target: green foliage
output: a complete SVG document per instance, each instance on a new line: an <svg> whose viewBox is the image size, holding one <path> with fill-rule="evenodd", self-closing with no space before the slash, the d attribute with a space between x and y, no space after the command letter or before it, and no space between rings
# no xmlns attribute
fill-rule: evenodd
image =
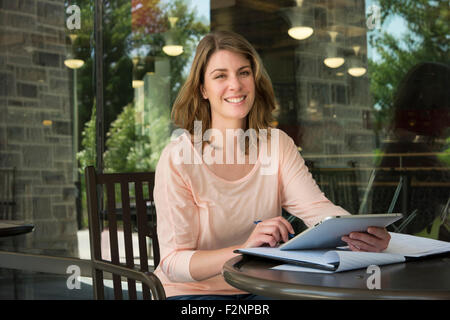
<svg viewBox="0 0 450 320"><path fill-rule="evenodd" d="M117 118L111 125L106 138L106 145L107 149L104 154L105 172L122 172L133 171L133 167L130 167L128 161L128 155L135 144L137 139L135 125L135 110L134 105L130 103L122 109L122 113L119 114Z"/></svg>
<svg viewBox="0 0 450 320"><path fill-rule="evenodd" d="M96 105L94 99L94 104L92 110L91 117L89 121L85 123L84 129L82 132L82 143L81 141L82 150L77 153L77 158L80 164L79 172L84 175L84 168L91 165L95 166L96 164Z"/></svg>
<svg viewBox="0 0 450 320"><path fill-rule="evenodd" d="M449 136L446 140L446 144L443 151L442 150L443 154L438 154L438 159L445 165L449 167L450 167L450 138Z"/></svg>
<svg viewBox="0 0 450 320"><path fill-rule="evenodd" d="M169 140L170 134L170 108L186 76L191 57L200 38L209 31L209 27L199 20L196 12L190 9L185 0L164 1L156 0L104 0L103 5L104 12L103 21L104 125L106 151L104 155L105 171L133 171L154 170L162 150ZM94 47L92 42L94 34L94 2L87 0L80 0L76 3L81 9L81 30L76 31L78 36L73 46L76 57L83 59L86 63L78 72L79 86L80 124L84 124L81 135L83 136L82 149L78 154L82 170L87 165L95 164L95 118L94 95L92 77L94 65ZM134 94L135 92L131 85L133 77L133 58L137 52L143 52L151 60L164 59L170 62L170 76L167 80L168 91L161 93L167 96L167 102L164 106L154 102L150 105L146 105L146 117L150 120L141 124L136 121ZM176 41L184 47L184 53L176 57L169 57L161 50L166 41L165 37L169 27L168 17L179 17L173 32ZM146 66L139 72L142 76L148 71ZM66 7L71 4L70 0L66 2ZM150 96L148 101L153 100L154 96Z"/></svg>
<svg viewBox="0 0 450 320"><path fill-rule="evenodd" d="M391 120L393 112L393 103L397 88L408 71L420 62L434 62L449 63L448 46L449 42L448 38L449 30L448 18L449 13L447 1L411 0L379 0L373 2L380 6L384 21L397 15L406 21L408 30L399 40L388 33L391 31L381 28L381 32L376 29L369 34L369 41L381 57L380 61L369 61L369 73L371 77L371 93L374 99L375 111L375 130L379 131L387 127Z"/></svg>

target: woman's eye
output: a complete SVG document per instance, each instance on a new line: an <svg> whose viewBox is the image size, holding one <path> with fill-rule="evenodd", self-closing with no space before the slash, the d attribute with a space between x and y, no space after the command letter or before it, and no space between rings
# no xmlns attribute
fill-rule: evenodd
<svg viewBox="0 0 450 320"><path fill-rule="evenodd" d="M225 78L225 75L224 74L220 74L216 76L215 79L218 79Z"/></svg>
<svg viewBox="0 0 450 320"><path fill-rule="evenodd" d="M250 74L250 72L248 71L243 71L242 70L241 75L245 76L249 76Z"/></svg>

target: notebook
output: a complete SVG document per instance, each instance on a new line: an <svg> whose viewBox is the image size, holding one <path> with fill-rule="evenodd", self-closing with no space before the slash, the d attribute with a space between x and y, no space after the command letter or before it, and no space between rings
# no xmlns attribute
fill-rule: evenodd
<svg viewBox="0 0 450 320"><path fill-rule="evenodd" d="M368 267L370 265L383 265L402 262L431 255L450 252L450 242L431 239L403 234L390 232L391 238L388 248L381 253L365 252L353 252L346 248L334 249L296 250L282 250L278 248L263 247L239 249L236 252L248 255L263 257L284 262L289 264L291 269L295 269L295 266L326 272L340 272ZM305 271L300 268L298 271Z"/></svg>

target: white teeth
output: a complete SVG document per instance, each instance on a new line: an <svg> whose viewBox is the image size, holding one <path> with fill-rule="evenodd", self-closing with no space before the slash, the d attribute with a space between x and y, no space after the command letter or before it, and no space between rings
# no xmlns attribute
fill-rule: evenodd
<svg viewBox="0 0 450 320"><path fill-rule="evenodd" d="M224 99L228 102L234 103L238 103L244 100L245 98L245 96L243 96L239 98L232 98Z"/></svg>

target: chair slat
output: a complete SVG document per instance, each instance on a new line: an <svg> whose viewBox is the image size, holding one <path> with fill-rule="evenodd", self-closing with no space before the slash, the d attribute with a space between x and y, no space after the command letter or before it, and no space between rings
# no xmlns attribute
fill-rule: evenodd
<svg viewBox="0 0 450 320"><path fill-rule="evenodd" d="M96 173L94 167L86 167L86 186L89 221L90 245L91 259L96 260L102 260L101 247L101 237L100 216L99 214L101 209L100 206L98 189L102 190L97 185ZM94 268L93 271L94 297L96 299L104 300L103 272Z"/></svg>
<svg viewBox="0 0 450 320"><path fill-rule="evenodd" d="M151 180L150 178L148 192L149 193L148 198L150 200L151 204L149 207L150 214L149 235L151 238L152 243L153 255L154 268L157 269L156 268L159 264L160 259L159 248L159 242L158 242L156 226L157 226L156 215L156 211L155 207L153 194L154 186L154 172Z"/></svg>
<svg viewBox="0 0 450 320"><path fill-rule="evenodd" d="M129 268L134 268L134 259L132 239L132 234L131 213L130 204L129 189L128 182L120 182L121 190L122 210L122 214L124 237L125 248L126 266ZM128 279L128 286L129 298L133 300L137 300L136 283L134 279Z"/></svg>
<svg viewBox="0 0 450 320"><path fill-rule="evenodd" d="M108 224L110 244L111 262L115 264L120 264L119 257L118 236L117 229L117 225L115 199L115 191L114 184L106 184L107 200L107 208ZM115 299L120 300L123 298L122 293L122 289L120 276L116 275L113 275L113 283L114 289Z"/></svg>
<svg viewBox="0 0 450 320"><path fill-rule="evenodd" d="M147 215L145 202L143 198L143 186L141 181L137 181L135 184L136 208L137 221L138 231L138 236L140 259L140 270L144 272L149 272L148 264L147 245L147 240L146 236L147 232ZM143 284L143 293L144 299L149 299L150 297L149 291L148 287Z"/></svg>

